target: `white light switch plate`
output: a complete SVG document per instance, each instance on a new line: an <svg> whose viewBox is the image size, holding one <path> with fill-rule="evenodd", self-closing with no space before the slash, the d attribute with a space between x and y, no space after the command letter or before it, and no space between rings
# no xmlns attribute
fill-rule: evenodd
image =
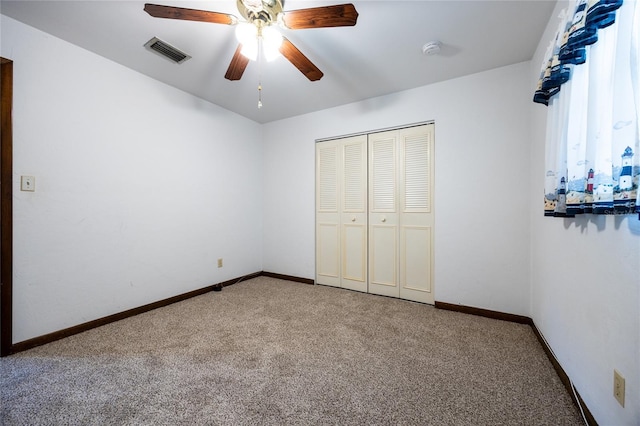
<svg viewBox="0 0 640 426"><path fill-rule="evenodd" d="M35 190L35 177L33 176L21 176L21 191L25 191L34 192Z"/></svg>

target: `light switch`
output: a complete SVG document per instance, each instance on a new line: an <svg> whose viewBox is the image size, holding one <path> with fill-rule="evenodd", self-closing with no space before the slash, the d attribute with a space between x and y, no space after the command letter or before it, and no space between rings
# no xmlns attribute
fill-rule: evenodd
<svg viewBox="0 0 640 426"><path fill-rule="evenodd" d="M33 176L21 176L21 191L27 191L34 192L35 190L35 177Z"/></svg>

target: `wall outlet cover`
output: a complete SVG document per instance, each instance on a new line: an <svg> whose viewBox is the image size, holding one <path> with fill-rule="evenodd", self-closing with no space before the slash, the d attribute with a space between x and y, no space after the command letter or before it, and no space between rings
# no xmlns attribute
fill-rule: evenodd
<svg viewBox="0 0 640 426"><path fill-rule="evenodd" d="M613 389L614 396L623 408L624 407L625 399L625 379L618 371L614 369L614 391Z"/></svg>
<svg viewBox="0 0 640 426"><path fill-rule="evenodd" d="M20 186L21 191L35 192L35 177L33 176L21 176L21 188Z"/></svg>

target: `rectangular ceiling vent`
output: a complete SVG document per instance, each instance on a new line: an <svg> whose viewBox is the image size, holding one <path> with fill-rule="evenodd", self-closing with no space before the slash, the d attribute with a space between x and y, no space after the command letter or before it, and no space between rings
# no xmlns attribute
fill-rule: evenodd
<svg viewBox="0 0 640 426"><path fill-rule="evenodd" d="M172 62L180 64L192 57L176 48L165 42L161 40L156 37L151 38L144 46L148 49L172 61Z"/></svg>

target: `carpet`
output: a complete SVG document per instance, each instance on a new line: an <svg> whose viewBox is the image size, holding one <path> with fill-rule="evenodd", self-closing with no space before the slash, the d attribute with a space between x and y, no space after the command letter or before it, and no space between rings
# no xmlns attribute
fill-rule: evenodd
<svg viewBox="0 0 640 426"><path fill-rule="evenodd" d="M3 425L447 425L582 425L581 417L529 326L436 309L428 305L322 286L307 285L265 277L260 277L57 341L0 360L0 419Z"/></svg>

